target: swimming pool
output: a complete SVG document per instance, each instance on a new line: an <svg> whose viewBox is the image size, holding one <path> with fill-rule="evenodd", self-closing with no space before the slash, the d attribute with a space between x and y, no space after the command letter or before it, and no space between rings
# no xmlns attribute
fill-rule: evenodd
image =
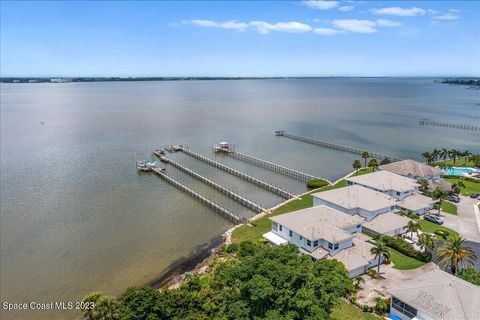
<svg viewBox="0 0 480 320"><path fill-rule="evenodd" d="M468 168L458 168L455 167L451 168L443 168L442 170L445 174L450 175L469 175L473 173L473 170Z"/></svg>

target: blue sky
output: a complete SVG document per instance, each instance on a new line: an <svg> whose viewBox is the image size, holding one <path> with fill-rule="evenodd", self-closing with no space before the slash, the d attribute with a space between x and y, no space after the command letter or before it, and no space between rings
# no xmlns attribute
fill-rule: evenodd
<svg viewBox="0 0 480 320"><path fill-rule="evenodd" d="M40 2L1 1L0 76L473 76L480 76L480 1L362 1L200 2L108 2L74 1Z"/></svg>

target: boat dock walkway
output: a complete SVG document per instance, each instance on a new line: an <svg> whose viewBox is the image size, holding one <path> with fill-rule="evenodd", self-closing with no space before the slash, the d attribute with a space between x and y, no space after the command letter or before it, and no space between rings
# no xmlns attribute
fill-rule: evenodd
<svg viewBox="0 0 480 320"><path fill-rule="evenodd" d="M314 180L319 179L328 181L329 180L314 176L303 172L270 162L270 161L265 160L252 156L235 151L227 150L225 153L230 156L237 159L259 166L280 174L290 177L294 178L301 181L306 182L310 180Z"/></svg>
<svg viewBox="0 0 480 320"><path fill-rule="evenodd" d="M185 185L166 174L165 170L157 167L151 169L163 179L188 194L208 207L212 209L229 220L235 223L248 223L249 220L236 214L220 205L210 199L191 189Z"/></svg>
<svg viewBox="0 0 480 320"><path fill-rule="evenodd" d="M261 180L237 170L222 164L206 157L190 150L184 146L177 146L174 151L180 151L190 156L217 168L242 179L258 186L279 196L283 198L289 199L297 197L293 194L270 183ZM155 154L159 155L159 152L155 152Z"/></svg>
<svg viewBox="0 0 480 320"><path fill-rule="evenodd" d="M425 125L436 126L452 128L458 129L471 130L480 130L480 126L470 124L448 123L439 122L430 120L431 119L421 119L419 122L420 125Z"/></svg>
<svg viewBox="0 0 480 320"><path fill-rule="evenodd" d="M238 202L245 207L257 213L263 212L268 210L258 204L235 192L205 177L182 165L169 158L160 155L159 157L161 161L167 163L198 180L201 181L214 189Z"/></svg>
<svg viewBox="0 0 480 320"><path fill-rule="evenodd" d="M384 154L369 151L347 146L336 144L331 143L324 141L310 138L296 135L290 134L283 130L275 131L276 136L284 137L299 141L316 145L323 147L361 155L363 152L367 151L369 154L369 156L378 159L383 159L387 158L393 162L402 160L400 158Z"/></svg>

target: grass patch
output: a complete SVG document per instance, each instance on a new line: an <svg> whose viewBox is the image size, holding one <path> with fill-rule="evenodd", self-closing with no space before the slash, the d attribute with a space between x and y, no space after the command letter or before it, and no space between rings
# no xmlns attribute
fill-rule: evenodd
<svg viewBox="0 0 480 320"><path fill-rule="evenodd" d="M445 212L453 215L457 215L457 209L456 205L452 203L447 201L443 201L441 206L441 210Z"/></svg>
<svg viewBox="0 0 480 320"><path fill-rule="evenodd" d="M435 230L443 230L448 232L449 234L448 238L450 238L455 235L459 236L458 232L446 227L438 225L429 221L427 221L422 219L418 221L421 227L421 230L424 232L435 234L434 233Z"/></svg>
<svg viewBox="0 0 480 320"><path fill-rule="evenodd" d="M465 188L460 188L460 194L468 196L472 193L480 193L480 183L471 181L469 181L457 178L458 179L452 178L446 178L445 180L451 183L457 183L461 181L465 186Z"/></svg>
<svg viewBox="0 0 480 320"><path fill-rule="evenodd" d="M394 268L402 270L408 270L415 269L424 265L425 263L423 262L407 256L392 248L389 248L390 254L390 259L393 263L394 264Z"/></svg>
<svg viewBox="0 0 480 320"><path fill-rule="evenodd" d="M468 161L465 163L466 160L465 157L461 157L463 158L458 158L455 163L455 166L460 167L475 167L474 163L472 161ZM443 166L454 166L454 164L452 159L449 159L447 160L435 163L435 165L442 167Z"/></svg>
<svg viewBox="0 0 480 320"><path fill-rule="evenodd" d="M378 320L383 319L371 313L363 312L361 309L346 302L341 300L339 306L333 309L331 315L332 319L337 320Z"/></svg>
<svg viewBox="0 0 480 320"><path fill-rule="evenodd" d="M350 174L351 177L356 176L365 175L363 174L371 173L373 172L373 168L369 167L368 168L364 168L360 169L355 173L354 172L351 176Z"/></svg>

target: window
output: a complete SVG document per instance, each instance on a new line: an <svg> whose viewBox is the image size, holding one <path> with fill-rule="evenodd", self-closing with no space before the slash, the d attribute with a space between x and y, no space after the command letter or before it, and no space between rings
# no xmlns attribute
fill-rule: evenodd
<svg viewBox="0 0 480 320"><path fill-rule="evenodd" d="M290 229L289 234L289 236L292 237L293 235L293 233Z"/></svg>
<svg viewBox="0 0 480 320"><path fill-rule="evenodd" d="M400 196L401 193L397 191L396 194L398 196Z"/></svg>
<svg viewBox="0 0 480 320"><path fill-rule="evenodd" d="M273 221L273 225L271 226L273 226L273 230L277 231L278 229L278 224L274 222Z"/></svg>
<svg viewBox="0 0 480 320"><path fill-rule="evenodd" d="M391 210L393 211L395 207L396 206L391 206Z"/></svg>
<svg viewBox="0 0 480 320"><path fill-rule="evenodd" d="M304 237L300 236L300 240L303 240L303 238Z"/></svg>
<svg viewBox="0 0 480 320"><path fill-rule="evenodd" d="M318 246L318 240L317 240L315 241L314 242L314 246Z"/></svg>
<svg viewBox="0 0 480 320"><path fill-rule="evenodd" d="M358 226L357 224L357 228L361 228L361 227L360 223Z"/></svg>
<svg viewBox="0 0 480 320"><path fill-rule="evenodd" d="M328 248L331 249L333 249L333 244L329 242L328 244Z"/></svg>
<svg viewBox="0 0 480 320"><path fill-rule="evenodd" d="M394 297L393 296L392 303L392 307L403 314L407 315L410 318L414 318L417 314L417 310L410 306L411 305L406 304L400 300Z"/></svg>
<svg viewBox="0 0 480 320"><path fill-rule="evenodd" d="M338 243L334 245L334 250L337 250L339 248L339 244Z"/></svg>
<svg viewBox="0 0 480 320"><path fill-rule="evenodd" d="M309 240L307 240L307 245L310 246L311 246L311 241Z"/></svg>
<svg viewBox="0 0 480 320"><path fill-rule="evenodd" d="M282 231L282 225L279 225L279 230Z"/></svg>

